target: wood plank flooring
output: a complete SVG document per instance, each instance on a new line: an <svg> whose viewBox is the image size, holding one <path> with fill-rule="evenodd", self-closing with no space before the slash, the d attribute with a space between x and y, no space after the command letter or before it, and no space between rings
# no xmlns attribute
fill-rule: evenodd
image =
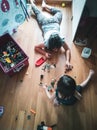
<svg viewBox="0 0 97 130"><path fill-rule="evenodd" d="M29 66L18 73L11 77L10 77L6 75L2 72L0 70L0 105L4 106L4 114L0 119L0 130L37 130L37 126L41 121L45 121L46 124L50 126L50 125L57 124L57 126L52 130L97 130L97 87L96 83L97 77L97 40L91 45L92 51L93 49L92 56L88 59L83 59L81 56L82 47L76 46L72 44L71 37L72 33L71 28L72 24L71 17L72 17L71 12L71 8L69 7L63 8L59 6L57 7L62 10L63 14L63 19L61 25L61 34L66 37L65 38L66 42L68 43L71 48L72 53L71 62L73 65L73 71L66 73L76 79L77 84L81 83L87 76L90 68L92 68L95 70L95 74L91 80L87 87L83 93L83 98L73 106L63 106L55 107L51 101L48 98L44 90L41 86L39 86L40 81L40 77L42 66L36 68L35 66L35 62L41 55L35 53L34 50L34 45L43 42L42 34L33 14L28 23L26 20L18 29L16 33L12 36L29 57ZM52 58L52 61L48 61L52 63L56 62L56 68L50 70L50 72L45 71L45 75L43 81L45 83L51 84L50 83L52 78L57 77L63 74L64 74L64 70L65 60L64 52L62 52L56 56ZM31 113L30 110L31 109L35 110L36 114ZM18 121L22 119L22 121ZM41 9L40 5L39 8Z"/></svg>

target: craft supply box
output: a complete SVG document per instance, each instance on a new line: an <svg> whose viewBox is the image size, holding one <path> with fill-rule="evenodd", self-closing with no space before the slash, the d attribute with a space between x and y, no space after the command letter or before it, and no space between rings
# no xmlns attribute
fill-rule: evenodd
<svg viewBox="0 0 97 130"><path fill-rule="evenodd" d="M13 74L18 72L24 68L24 67L29 65L28 59L29 59L27 55L25 53L21 48L12 37L11 35L7 33L0 37L0 67L1 69L4 73L9 75L9 76L13 75Z"/></svg>

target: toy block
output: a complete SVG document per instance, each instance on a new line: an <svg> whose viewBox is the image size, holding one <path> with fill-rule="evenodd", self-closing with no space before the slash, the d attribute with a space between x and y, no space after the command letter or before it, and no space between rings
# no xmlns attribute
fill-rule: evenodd
<svg viewBox="0 0 97 130"><path fill-rule="evenodd" d="M32 114L36 114L36 110L35 112L32 108L30 111Z"/></svg>

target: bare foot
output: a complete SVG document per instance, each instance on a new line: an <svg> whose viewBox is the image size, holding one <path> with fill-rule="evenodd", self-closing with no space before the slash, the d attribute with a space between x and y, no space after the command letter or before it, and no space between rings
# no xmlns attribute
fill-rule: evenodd
<svg viewBox="0 0 97 130"><path fill-rule="evenodd" d="M33 5L35 2L35 0L29 0L29 2Z"/></svg>
<svg viewBox="0 0 97 130"><path fill-rule="evenodd" d="M42 3L42 9L44 10L46 8L46 4L45 0L43 0Z"/></svg>

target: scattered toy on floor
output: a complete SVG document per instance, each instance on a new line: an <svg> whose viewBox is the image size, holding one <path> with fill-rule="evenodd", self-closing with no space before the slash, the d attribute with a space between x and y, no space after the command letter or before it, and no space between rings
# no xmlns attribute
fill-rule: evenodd
<svg viewBox="0 0 97 130"><path fill-rule="evenodd" d="M41 70L40 80L40 84L38 85L42 86L43 82L44 74L44 70Z"/></svg>
<svg viewBox="0 0 97 130"><path fill-rule="evenodd" d="M53 96L55 91L53 87L51 86L46 85L48 84L43 84L43 87L45 90L47 96L50 100Z"/></svg>
<svg viewBox="0 0 97 130"><path fill-rule="evenodd" d="M6 70L8 70L13 67L17 64L24 59L24 57L22 53L23 52L20 52L19 48L15 46L14 42L12 41L7 41L9 42L1 47L3 48L0 48L0 61Z"/></svg>
<svg viewBox="0 0 97 130"><path fill-rule="evenodd" d="M50 69L56 68L56 64L50 64L46 63L42 68L43 71L44 69L44 72L47 68L47 72L50 72Z"/></svg>
<svg viewBox="0 0 97 130"><path fill-rule="evenodd" d="M40 84L38 85L42 86L43 84L44 73L47 68L47 72L51 72L50 71L51 68L55 68L57 66L55 64L51 64L53 65L46 63L42 68L40 78ZM51 83L51 86L54 86L55 82L54 78ZM54 80L54 81L53 82L53 80Z"/></svg>
<svg viewBox="0 0 97 130"><path fill-rule="evenodd" d="M61 6L64 7L66 6L65 1L64 3L63 1Z"/></svg>
<svg viewBox="0 0 97 130"><path fill-rule="evenodd" d="M31 119L31 115L28 115L27 118L29 121Z"/></svg>
<svg viewBox="0 0 97 130"><path fill-rule="evenodd" d="M36 114L36 111L32 109L29 111L33 114Z"/></svg>
<svg viewBox="0 0 97 130"><path fill-rule="evenodd" d="M16 122L18 119L18 114L15 119Z"/></svg>
<svg viewBox="0 0 97 130"><path fill-rule="evenodd" d="M4 113L4 107L2 106L0 106L0 116L1 118Z"/></svg>
<svg viewBox="0 0 97 130"><path fill-rule="evenodd" d="M40 125L37 126L37 130L53 130L53 129L56 125L56 124L49 126L44 123L44 121L42 121Z"/></svg>
<svg viewBox="0 0 97 130"><path fill-rule="evenodd" d="M52 87L54 88L54 87L56 80L57 79L52 79L51 84Z"/></svg>
<svg viewBox="0 0 97 130"><path fill-rule="evenodd" d="M47 59L45 59L43 57L39 58L35 63L35 66L38 67L43 64L46 60Z"/></svg>

